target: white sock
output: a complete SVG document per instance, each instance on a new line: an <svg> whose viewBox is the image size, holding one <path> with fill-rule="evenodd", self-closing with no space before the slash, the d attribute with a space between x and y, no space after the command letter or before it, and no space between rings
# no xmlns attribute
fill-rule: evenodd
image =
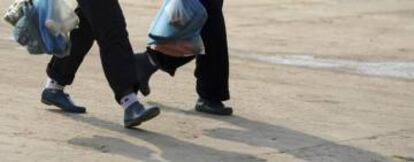
<svg viewBox="0 0 414 162"><path fill-rule="evenodd" d="M138 100L136 93L135 95L135 93L131 93L127 95L122 98L120 102L121 106L125 109L126 109L134 103L139 101Z"/></svg>
<svg viewBox="0 0 414 162"><path fill-rule="evenodd" d="M48 78L45 85L45 89L50 89L63 90L65 86L60 85L57 83L58 82L50 78Z"/></svg>

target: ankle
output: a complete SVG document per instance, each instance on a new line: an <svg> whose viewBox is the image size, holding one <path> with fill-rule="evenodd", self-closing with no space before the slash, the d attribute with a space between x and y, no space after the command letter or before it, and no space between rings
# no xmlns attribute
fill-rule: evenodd
<svg viewBox="0 0 414 162"><path fill-rule="evenodd" d="M120 103L120 104L124 110L125 110L130 107L130 106L136 102L138 102L138 99L136 94L135 93L131 93L121 98Z"/></svg>
<svg viewBox="0 0 414 162"><path fill-rule="evenodd" d="M45 85L44 89L48 89L61 90L63 91L65 87L66 86L61 85L56 81L50 78L48 78Z"/></svg>

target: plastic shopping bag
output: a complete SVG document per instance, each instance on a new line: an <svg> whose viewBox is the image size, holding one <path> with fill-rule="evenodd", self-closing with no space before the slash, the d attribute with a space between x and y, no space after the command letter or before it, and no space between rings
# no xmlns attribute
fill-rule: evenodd
<svg viewBox="0 0 414 162"><path fill-rule="evenodd" d="M193 11L189 11L184 8L186 7L185 5L183 1L184 0L171 0L167 6L166 4L165 11L167 15L170 20L170 24L178 26L183 26L190 21L193 14L194 14ZM189 3L188 1L187 3Z"/></svg>
<svg viewBox="0 0 414 162"><path fill-rule="evenodd" d="M77 7L77 3L76 0L50 0L49 3L48 11L46 19L46 27L55 35L68 35L68 33L77 27L79 23L79 19L75 12L74 12Z"/></svg>
<svg viewBox="0 0 414 162"><path fill-rule="evenodd" d="M203 53L204 48L200 33L207 19L207 14L206 10L199 0L165 0L162 5L150 28L149 35L149 39L148 44L152 46L156 46L164 48L164 49L176 52L181 52L184 54L196 54Z"/></svg>
<svg viewBox="0 0 414 162"><path fill-rule="evenodd" d="M14 28L13 33L14 38L18 43L26 48L30 54L41 54L45 53L43 42L39 32L39 24L38 24L36 11L32 5L29 1L22 1L21 5L21 9L22 14L16 23Z"/></svg>
<svg viewBox="0 0 414 162"><path fill-rule="evenodd" d="M79 22L78 18L74 11L76 7L76 3L70 3L64 2L70 0L33 0L33 4L36 10L38 17L39 27L39 31L44 44L45 52L49 54L52 54L58 57L64 57L69 55L71 46L69 36L70 31L76 27Z"/></svg>

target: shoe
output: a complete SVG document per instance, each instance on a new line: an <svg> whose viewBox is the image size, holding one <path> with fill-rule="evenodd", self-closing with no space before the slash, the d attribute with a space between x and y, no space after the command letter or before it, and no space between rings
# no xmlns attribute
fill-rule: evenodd
<svg viewBox="0 0 414 162"><path fill-rule="evenodd" d="M195 107L196 111L210 114L217 115L229 116L232 115L233 111L234 110L230 107L226 107L221 101L213 101L201 98L199 98L197 102Z"/></svg>
<svg viewBox="0 0 414 162"><path fill-rule="evenodd" d="M138 79L140 85L139 90L144 96L145 96L149 95L151 91L149 85L149 81L151 76L159 69L158 65L155 65L158 63L152 62L151 63L151 59L148 53L146 52L142 54L135 54L134 56L137 74L137 81Z"/></svg>
<svg viewBox="0 0 414 162"><path fill-rule="evenodd" d="M149 95L150 93L149 81L151 76L159 69L167 73L173 77L176 71L176 69L184 65L193 60L197 56L178 57L170 56L161 52L152 49L147 46L147 50L143 53L139 54L135 54L134 57L136 68L137 74L137 78L140 84L139 91L145 96Z"/></svg>
<svg viewBox="0 0 414 162"><path fill-rule="evenodd" d="M125 110L124 115L124 127L129 128L140 125L141 123L149 120L159 115L160 113L160 108L156 106L145 106L138 102L135 102Z"/></svg>
<svg viewBox="0 0 414 162"><path fill-rule="evenodd" d="M73 103L69 95L63 92L63 90L49 89L45 89L42 93L41 102L47 105L52 105L57 107L61 109L62 111L72 113L84 113L86 112L86 108L84 107L78 106Z"/></svg>

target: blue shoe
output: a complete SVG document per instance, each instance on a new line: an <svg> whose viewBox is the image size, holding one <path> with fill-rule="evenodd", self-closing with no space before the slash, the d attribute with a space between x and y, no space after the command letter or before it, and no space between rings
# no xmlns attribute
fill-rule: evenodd
<svg viewBox="0 0 414 162"><path fill-rule="evenodd" d="M70 98L71 97L67 94L62 91L64 90L49 89L45 89L42 93L42 95L41 102L47 105L52 105L57 107L61 109L62 111L72 113L84 113L86 112L86 108L75 105Z"/></svg>
<svg viewBox="0 0 414 162"><path fill-rule="evenodd" d="M195 107L196 111L210 114L217 115L229 116L233 114L233 110L231 107L227 107L220 101L214 101L201 98L199 98L197 102Z"/></svg>
<svg viewBox="0 0 414 162"><path fill-rule="evenodd" d="M127 128L129 128L140 125L141 123L149 120L159 115L160 113L160 108L156 106L145 106L138 102L135 102L125 110L124 115L124 126Z"/></svg>

